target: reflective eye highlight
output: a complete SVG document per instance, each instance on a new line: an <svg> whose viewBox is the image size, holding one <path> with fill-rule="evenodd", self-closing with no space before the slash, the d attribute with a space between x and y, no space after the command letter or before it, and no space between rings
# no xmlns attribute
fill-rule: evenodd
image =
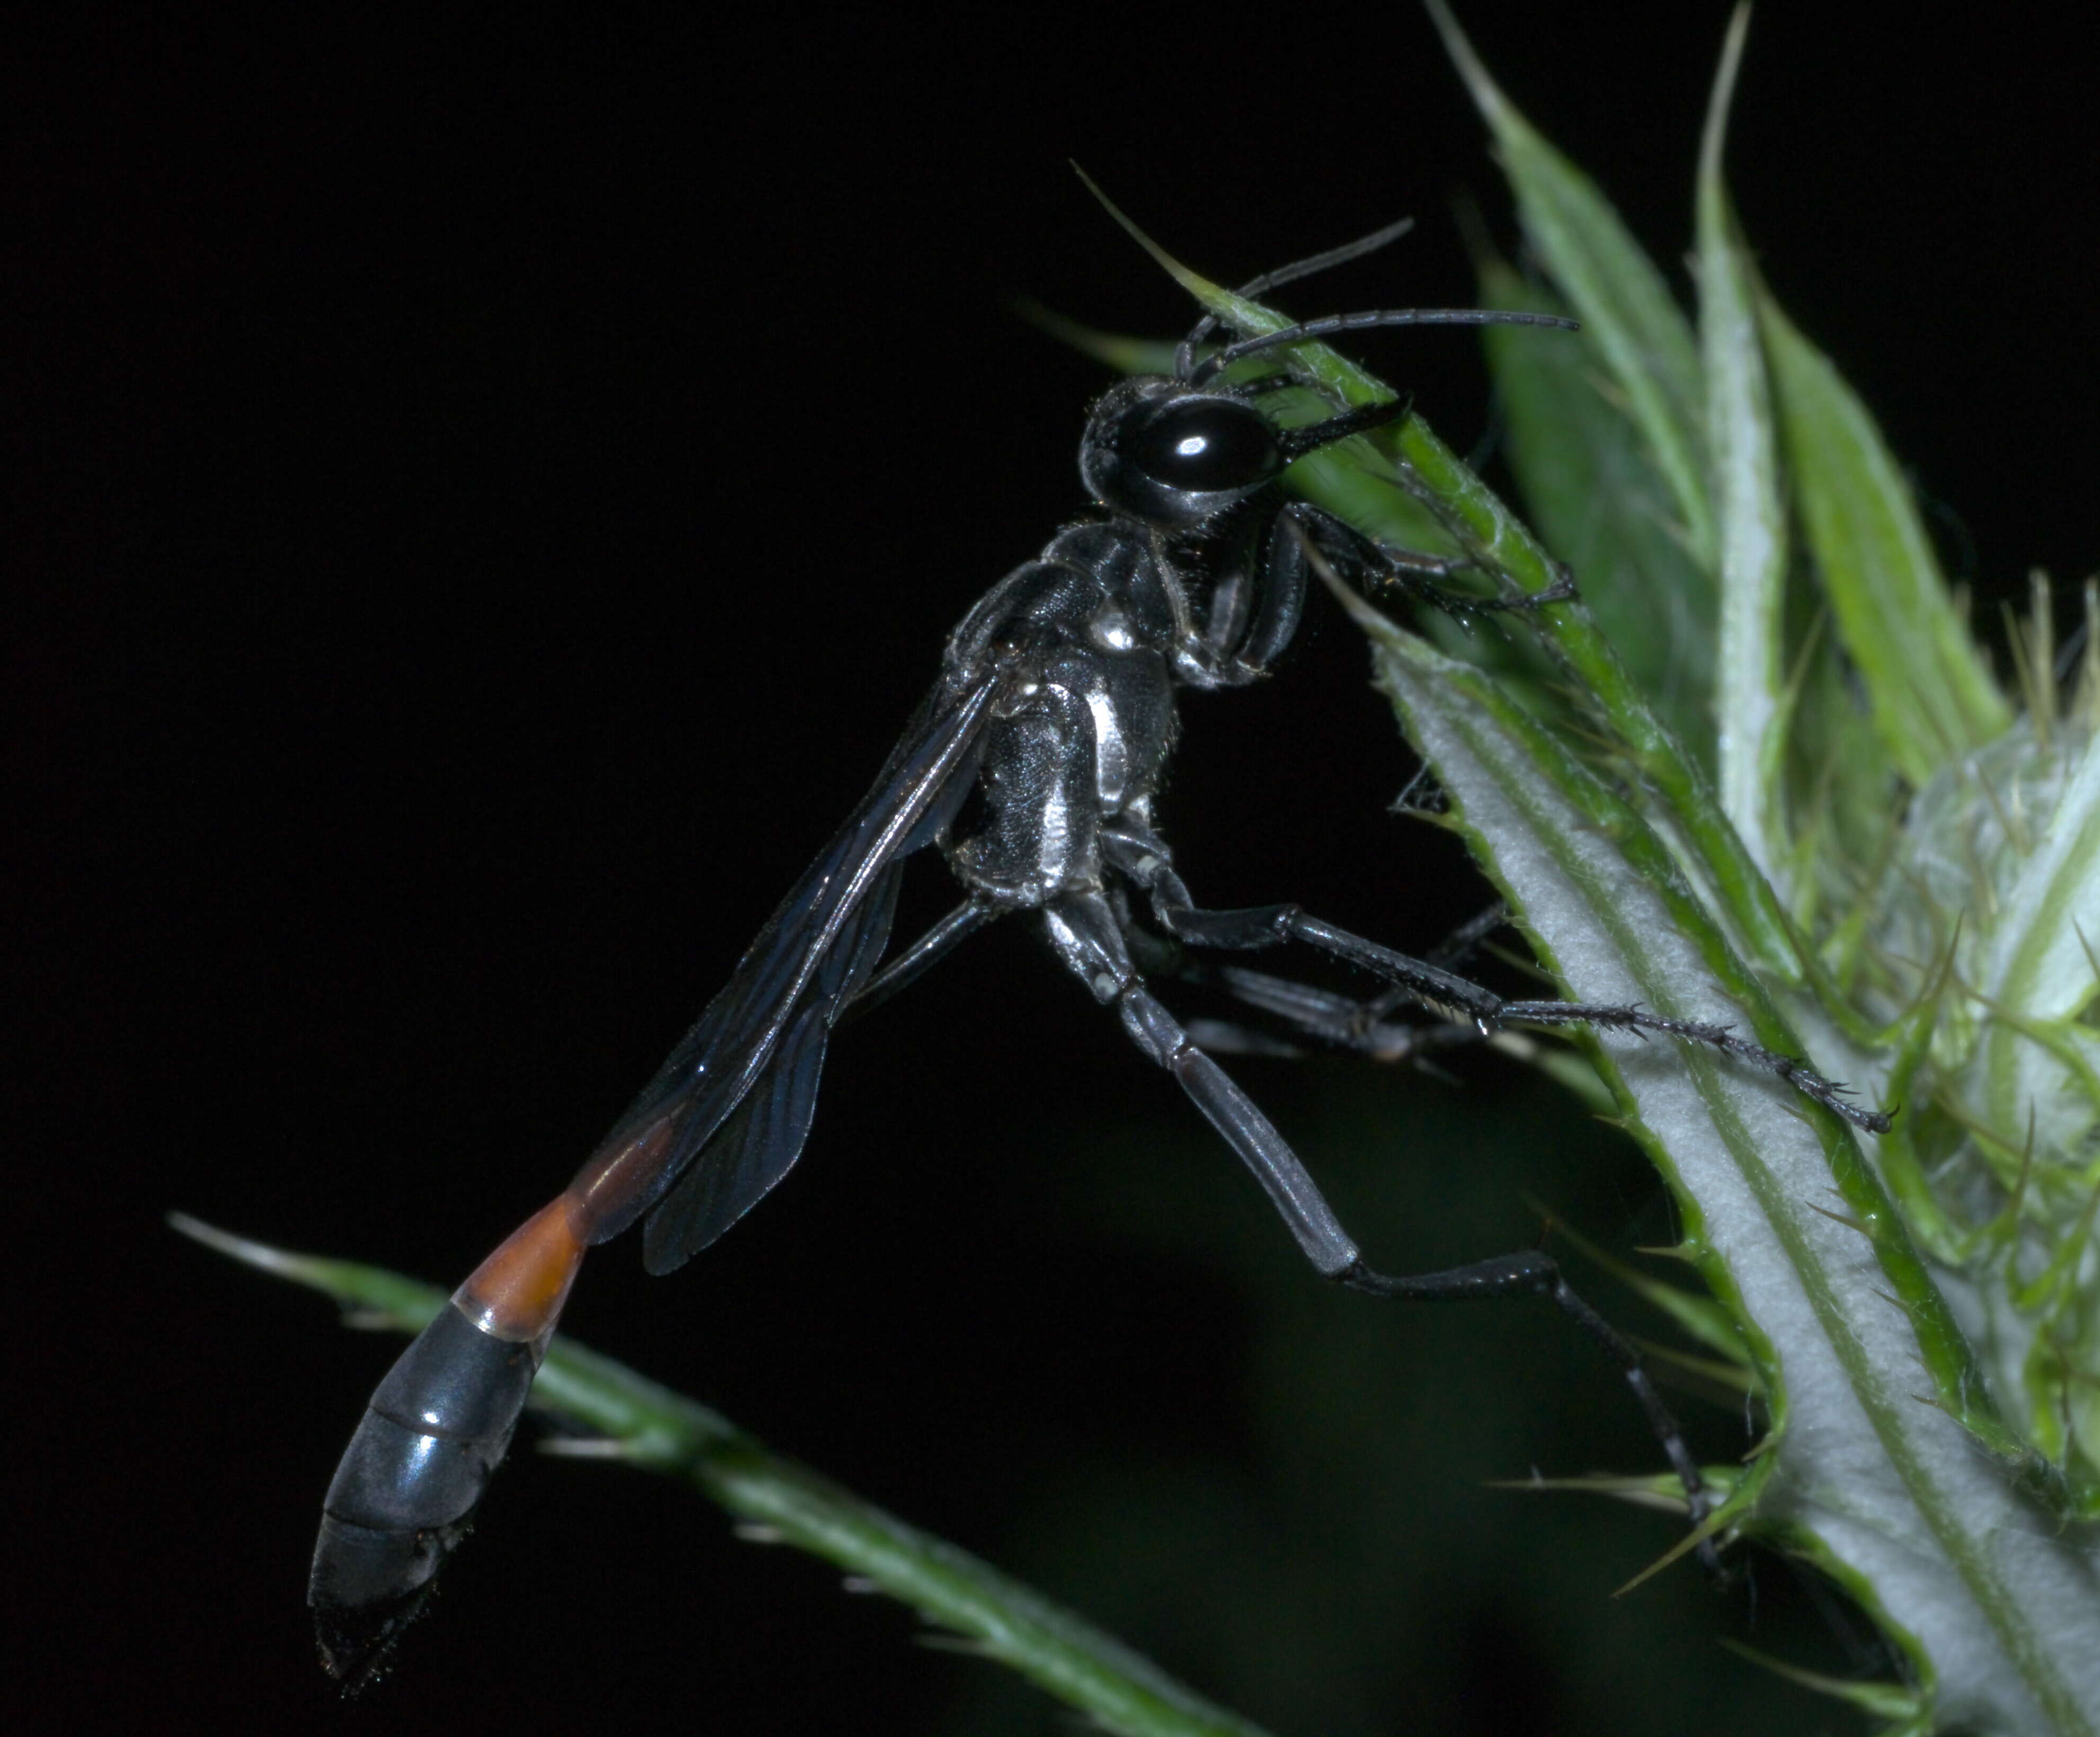
<svg viewBox="0 0 2100 1737"><path fill-rule="evenodd" d="M1171 488L1201 494L1249 489L1270 479L1282 468L1278 437L1266 417L1251 406L1231 400L1206 397L1171 399L1134 427L1128 436L1125 455L1147 476Z"/></svg>

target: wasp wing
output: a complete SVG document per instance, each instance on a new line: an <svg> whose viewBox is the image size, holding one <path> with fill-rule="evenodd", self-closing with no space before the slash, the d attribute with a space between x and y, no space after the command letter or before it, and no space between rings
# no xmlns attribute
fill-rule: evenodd
<svg viewBox="0 0 2100 1737"><path fill-rule="evenodd" d="M888 938L902 877L902 861L889 865L837 939L751 1088L671 1191L651 1213L644 1232L645 1266L654 1274L672 1271L721 1235L782 1178L800 1155L810 1131L830 1029L845 1006L871 973Z"/></svg>
<svg viewBox="0 0 2100 1737"><path fill-rule="evenodd" d="M718 1193L718 1206L682 1208L648 1237L647 1263L652 1271L669 1270L716 1235L774 1184L799 1156L829 1025L879 959L893 908L895 872L904 856L930 842L968 792L981 732L1007 677L995 672L958 693L938 686L922 705L867 796L770 918L723 986L585 1166L602 1175L639 1159L648 1174L593 1227L591 1241L608 1241L656 1206L697 1158L691 1203ZM734 1140L716 1139L780 1055L787 1062L767 1091L781 1095L779 1109L739 1123ZM696 1179L720 1163L730 1173L718 1184Z"/></svg>

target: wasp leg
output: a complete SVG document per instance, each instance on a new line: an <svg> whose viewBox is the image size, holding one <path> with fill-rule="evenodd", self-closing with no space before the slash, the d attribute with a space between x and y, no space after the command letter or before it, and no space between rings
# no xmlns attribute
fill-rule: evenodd
<svg viewBox="0 0 2100 1737"><path fill-rule="evenodd" d="M1002 908L987 899L974 897L960 904L880 968L875 976L847 1002L838 1016L840 1021L860 1016L901 992L966 938L1002 914Z"/></svg>
<svg viewBox="0 0 2100 1737"><path fill-rule="evenodd" d="M1245 1091L1195 1044L1134 969L1110 902L1098 891L1065 894L1044 908L1044 923L1053 950L1101 1003L1116 1007L1127 1034L1142 1051L1173 1076L1201 1113L1251 1170L1308 1259L1322 1276L1365 1294L1401 1302L1454 1302L1523 1294L1543 1295L1572 1319L1614 1364L1632 1388L1683 1487L1695 1527L1711 1511L1697 1464L1633 1347L1572 1289L1553 1257L1540 1250L1504 1255L1427 1275L1388 1275L1370 1267L1296 1153ZM1701 1559L1717 1575L1720 1567L1710 1541L1701 1541Z"/></svg>
<svg viewBox="0 0 2100 1737"><path fill-rule="evenodd" d="M1130 923L1125 906L1118 904L1127 940L1141 968L1172 974L1177 980L1215 989L1294 1026L1330 1047L1357 1051L1381 1063L1418 1062L1429 1051L1480 1042L1485 1034L1474 1024L1408 1025L1394 1022L1392 1016L1413 999L1401 990L1388 989L1370 998L1360 998L1296 980L1209 959L1172 940L1153 935ZM1293 1043L1238 1022L1219 1019L1193 1019L1186 1025L1199 1045L1215 1052L1298 1058L1308 1052ZM1486 937L1509 922L1508 909L1499 900L1460 927L1426 955L1427 962L1441 969L1452 969L1470 955Z"/></svg>
<svg viewBox="0 0 2100 1737"><path fill-rule="evenodd" d="M1311 915L1294 903L1213 911L1195 906L1161 844L1125 824L1103 840L1115 866L1150 895L1154 917L1170 934L1187 944L1227 950L1255 950L1295 940L1378 976L1414 1001L1454 1023L1471 1023L1489 1032L1520 1024L1590 1026L1678 1037L1707 1045L1773 1076L1859 1127L1877 1134L1888 1131L1890 1118L1849 1101L1845 1087L1810 1069L1803 1062L1744 1039L1727 1026L1658 1015L1635 1007L1549 999L1511 1000L1426 961L1404 955Z"/></svg>
<svg viewBox="0 0 2100 1737"><path fill-rule="evenodd" d="M1431 1051L1481 1042L1482 1034L1471 1025L1410 1025L1390 1021L1384 997L1365 1000L1299 981L1189 955L1176 973L1183 981L1217 989L1248 1006L1274 1016L1330 1047L1350 1051L1386 1064L1415 1061ZM1231 1021L1189 1021L1190 1031L1205 1047L1232 1053L1298 1056L1305 1052L1293 1045Z"/></svg>
<svg viewBox="0 0 2100 1737"><path fill-rule="evenodd" d="M1482 563L1472 556L1433 554L1366 536L1326 510L1302 501L1293 503L1286 509L1303 536L1314 543L1321 555L1361 587L1386 586L1462 620L1467 615L1489 612L1533 613L1545 606L1573 599L1579 594L1571 568L1556 562L1553 582L1536 593L1515 596L1488 597L1453 590L1440 583L1462 571L1478 569Z"/></svg>

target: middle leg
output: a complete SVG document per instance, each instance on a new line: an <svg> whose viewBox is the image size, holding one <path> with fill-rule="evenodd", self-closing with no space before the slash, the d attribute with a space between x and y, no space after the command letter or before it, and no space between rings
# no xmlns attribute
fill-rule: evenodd
<svg viewBox="0 0 2100 1737"><path fill-rule="evenodd" d="M1134 970L1116 915L1103 893L1066 893L1043 908L1046 932L1059 957L1102 1004L1115 1007L1127 1033L1144 1054L1172 1075L1201 1113L1251 1170L1309 1261L1322 1276L1362 1294L1396 1301L1448 1302L1524 1294L1543 1295L1569 1317L1608 1356L1630 1386L1683 1489L1695 1527L1703 1523L1711 1510L1697 1465L1634 1347L1573 1290L1554 1258L1540 1250L1508 1254L1423 1275L1388 1275L1371 1268L1295 1152L1245 1091L1196 1045ZM1718 1575L1720 1567L1710 1540L1701 1541L1701 1560Z"/></svg>

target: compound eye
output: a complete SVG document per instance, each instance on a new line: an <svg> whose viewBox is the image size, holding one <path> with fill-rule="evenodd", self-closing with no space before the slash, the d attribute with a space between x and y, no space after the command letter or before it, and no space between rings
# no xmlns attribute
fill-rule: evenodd
<svg viewBox="0 0 2100 1737"><path fill-rule="evenodd" d="M1282 470L1282 456L1276 433L1266 417L1251 406L1226 399L1202 399L1169 402L1136 430L1125 455L1145 475L1178 491L1206 493L1246 489L1271 478Z"/></svg>

